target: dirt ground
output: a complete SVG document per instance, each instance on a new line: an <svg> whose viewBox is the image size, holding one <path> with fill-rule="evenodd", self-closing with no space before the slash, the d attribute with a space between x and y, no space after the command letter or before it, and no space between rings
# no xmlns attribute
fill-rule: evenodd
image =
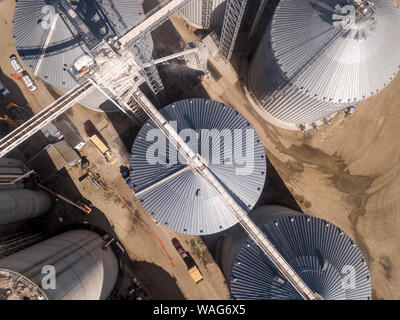
<svg viewBox="0 0 400 320"><path fill-rule="evenodd" d="M398 136L400 124L400 75L379 94L359 104L357 111L352 117L345 117L343 113L338 113L330 127L323 127L317 132L292 132L272 126L247 101L235 71L232 67L219 60L214 59L213 64L223 76L218 82L211 77L204 79L202 85L207 95L213 99L229 104L245 115L257 130L264 144L268 157L304 212L327 220L337 225L350 235L360 247L368 260L374 292L373 297L377 299L400 299L400 236L398 232L400 225L399 209L400 205L400 140ZM69 171L77 189L106 215L118 236L133 259L159 266L174 279L186 299L225 299L229 297L222 274L198 237L179 236L180 241L187 249L191 249L195 259L205 276L205 281L196 286L189 277L185 266L170 244L170 239L177 235L163 227L156 226L138 203L132 200L131 206L142 220L153 228L165 244L176 266L172 267L154 237L146 231L122 209L116 199L94 188L90 181L76 182L82 171L74 168ZM89 118L101 133L118 158L118 164L108 166L92 145L88 144L82 153L88 155L93 167L111 189L116 190L127 199L133 199L131 192L120 176L119 165L127 165L127 148L116 129L125 124L118 118L110 120L107 116L76 106L67 114L84 137L83 123ZM9 54L16 53L11 34L11 19L14 1L4 0L0 2L0 31L2 36L0 66L7 77L12 71L8 61ZM173 17L170 21L185 42L196 40L196 36L189 30L181 18ZM41 82L37 80L39 89L35 95L39 103L44 106L54 99ZM32 96L21 88L28 103L37 111L38 109ZM195 240L195 247L191 246L191 240ZM157 279L157 271L152 275Z"/></svg>

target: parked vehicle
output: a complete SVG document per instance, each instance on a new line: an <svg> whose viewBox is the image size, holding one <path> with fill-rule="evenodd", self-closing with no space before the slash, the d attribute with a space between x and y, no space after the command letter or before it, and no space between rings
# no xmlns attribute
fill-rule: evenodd
<svg viewBox="0 0 400 320"><path fill-rule="evenodd" d="M347 116L351 116L355 113L356 107L357 106L351 106L347 107L344 111Z"/></svg>
<svg viewBox="0 0 400 320"><path fill-rule="evenodd" d="M196 284L203 280L203 277L191 255L184 249L177 238L174 238L171 240L173 245L181 257L184 261L188 269L188 272Z"/></svg>
<svg viewBox="0 0 400 320"><path fill-rule="evenodd" d="M0 82L0 91L2 95L6 96L10 93L9 91L1 81Z"/></svg>
<svg viewBox="0 0 400 320"><path fill-rule="evenodd" d="M32 90L32 92L37 90L37 87L34 82L32 78L26 73L27 74L24 74L22 78L24 82L29 89L31 92Z"/></svg>
<svg viewBox="0 0 400 320"><path fill-rule="evenodd" d="M114 164L117 160L115 157L115 156L107 146L101 141L99 137L96 134L92 136L91 135L90 140L96 147L104 156L108 164Z"/></svg>
<svg viewBox="0 0 400 320"><path fill-rule="evenodd" d="M17 55L11 55L10 58L10 62L12 66L17 73L21 73L23 70L23 69L17 57L15 56Z"/></svg>
<svg viewBox="0 0 400 320"><path fill-rule="evenodd" d="M87 55L85 55L81 57L75 62L71 68L72 73L74 74L77 79L81 78L84 75L90 72L90 67L95 63L93 59L89 56Z"/></svg>
<svg viewBox="0 0 400 320"><path fill-rule="evenodd" d="M186 251L184 250L179 241L177 238L173 238L171 241L173 245L179 254L182 258L183 259L187 257L188 255Z"/></svg>

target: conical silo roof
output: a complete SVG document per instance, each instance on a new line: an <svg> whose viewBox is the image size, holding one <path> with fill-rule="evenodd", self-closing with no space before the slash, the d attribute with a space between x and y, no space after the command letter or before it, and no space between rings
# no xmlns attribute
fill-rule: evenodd
<svg viewBox="0 0 400 320"><path fill-rule="evenodd" d="M277 206L264 206L249 214L284 258L309 287L313 291L319 294L324 300L346 300L371 299L371 283L367 264L360 250L350 237L336 226L324 220L302 214L292 210ZM223 248L225 257L223 261L224 272L228 279L230 286L232 299L269 300L298 300L302 298L294 288L279 272L258 246L247 237L242 231L239 236L228 235Z"/></svg>
<svg viewBox="0 0 400 320"><path fill-rule="evenodd" d="M83 41L72 25L59 15L55 15L57 4L61 1L55 0L19 0L16 5L13 18L13 36L16 48L20 57L33 74L63 93L67 92L78 84L72 75L70 69L75 60L85 54ZM144 11L139 0L81 0L79 1L71 1L71 5L76 13L88 27L99 42L109 37L124 35L127 30L140 22L144 17ZM79 103L85 106L100 111L115 111L116 107L109 101L98 90L94 90ZM150 36L145 44L152 48Z"/></svg>
<svg viewBox="0 0 400 320"><path fill-rule="evenodd" d="M347 103L364 99L380 91L394 78L400 67L400 10L393 0L374 0L370 1L373 5L368 13L355 18L351 22L346 19L356 13L356 5L362 0L281 0L276 10L272 23L271 36L272 48L278 64L288 80L307 95L320 100L336 103Z"/></svg>
<svg viewBox="0 0 400 320"><path fill-rule="evenodd" d="M248 76L248 88L257 103L265 112L266 119L274 124L285 128L294 129L298 126L313 123L368 97L383 89L397 75L400 65L400 35L397 31L400 27L400 11L393 0L378 0L368 1L374 4L368 14L349 20L356 7L352 5L362 0L281 0L276 9L274 15L250 64Z"/></svg>
<svg viewBox="0 0 400 320"><path fill-rule="evenodd" d="M148 120L139 133L132 147L130 166L131 173L130 177L135 191L147 212L161 225L181 233L197 235L213 234L224 230L237 223L236 219L210 186L199 175L188 168L185 161L174 161L172 155L177 153L176 148L155 151L151 149L157 139L164 139L164 134L160 133L152 120ZM210 170L242 208L247 212L251 210L258 200L264 186L266 175L266 159L263 146L256 132L244 117L231 107L218 102L205 99L192 99L177 102L160 110L162 114L177 130L185 140L187 134L191 135L189 145L196 153L200 153L208 163ZM157 164L149 156L149 152L168 160ZM238 158L240 153L247 159L247 164Z"/></svg>

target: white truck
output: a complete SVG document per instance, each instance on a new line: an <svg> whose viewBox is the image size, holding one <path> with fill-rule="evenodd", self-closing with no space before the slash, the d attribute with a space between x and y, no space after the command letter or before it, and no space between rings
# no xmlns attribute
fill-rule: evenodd
<svg viewBox="0 0 400 320"><path fill-rule="evenodd" d="M14 54L10 56L10 62L12 66L17 73L21 73L23 70L23 69L17 57Z"/></svg>
<svg viewBox="0 0 400 320"><path fill-rule="evenodd" d="M32 92L37 90L37 86L35 84L33 80L27 73L23 73L23 75L22 79L27 87L28 87L31 92L32 90Z"/></svg>

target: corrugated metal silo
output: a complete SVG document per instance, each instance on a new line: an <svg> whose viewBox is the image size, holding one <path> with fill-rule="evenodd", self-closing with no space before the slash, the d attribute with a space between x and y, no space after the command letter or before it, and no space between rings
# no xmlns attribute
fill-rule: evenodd
<svg viewBox="0 0 400 320"><path fill-rule="evenodd" d="M51 207L51 198L48 193L41 190L17 189L9 189L5 190L0 190L0 226L40 216L48 212Z"/></svg>
<svg viewBox="0 0 400 320"><path fill-rule="evenodd" d="M342 230L324 220L302 214L289 209L277 206L264 206L254 211L250 215L283 257L310 288L324 299L328 300L335 299L362 300L371 298L371 283L367 264L359 248ZM257 246L249 238L243 231L236 229L229 234L223 244L222 263L224 272L229 282L232 299L283 300L301 299L301 297Z"/></svg>
<svg viewBox="0 0 400 320"><path fill-rule="evenodd" d="M26 277L22 279L38 299L67 300L102 300L107 298L114 288L118 275L118 261L110 247L104 248L105 241L96 233L85 230L75 230L64 233L4 258L0 260L0 287L2 282L1 276L3 272L3 279L7 278L7 273L3 269L13 271L8 276L12 281L21 281L18 275ZM42 287L42 279L49 274L49 268L44 266L53 266L55 270L55 289ZM9 290L8 297L17 299L23 292L13 292L19 288L13 285ZM45 278L44 283L51 284Z"/></svg>
<svg viewBox="0 0 400 320"><path fill-rule="evenodd" d="M226 6L226 0L192 0L181 12L186 21L190 24L199 29L210 29L219 32L221 31L224 19L225 10Z"/></svg>
<svg viewBox="0 0 400 320"><path fill-rule="evenodd" d="M49 194L41 190L36 190L24 189L23 179L30 170L22 161L8 158L0 158L0 226L4 226L16 222L40 216L48 212L51 207L51 198Z"/></svg>
<svg viewBox="0 0 400 320"><path fill-rule="evenodd" d="M267 119L283 127L292 128L317 121L339 110L375 94L388 85L398 72L400 65L400 10L392 0L374 0L375 5L363 15L353 16L354 4L361 1L313 0L308 1L288 0L281 0L276 9L274 16L250 65L248 81L250 90L261 107L265 110ZM355 16L354 23L348 23L348 19Z"/></svg>
<svg viewBox="0 0 400 320"><path fill-rule="evenodd" d="M77 58L84 54L83 43L79 36L75 36L76 30L59 16L54 19L55 7L59 0L19 0L16 6L13 19L13 35L17 51L24 62L32 71L38 77L62 92L67 92L77 85L75 80L71 73L70 68ZM144 12L140 0L101 0L85 1L81 0L71 2L73 8L94 35L100 41L108 37L123 35L129 29L144 19ZM80 103L89 108L99 111L116 111L116 107L109 101L98 90L94 90L85 97ZM151 52L153 44L149 36L146 43Z"/></svg>
<svg viewBox="0 0 400 320"><path fill-rule="evenodd" d="M185 161L180 162L175 148L166 148L166 138L150 119L139 132L132 148L130 163L131 179L135 191L147 212L162 225L181 233L200 235L213 234L229 228L237 222L229 210L212 189L202 178L187 167ZM232 108L221 103L205 99L193 99L179 101L160 110L162 114L196 153L200 153L208 162L210 170L221 182L246 212L250 211L258 200L264 186L266 175L266 159L263 146L256 132L244 117ZM160 142L161 147L156 150L154 144ZM153 159L155 154L160 161ZM240 156L244 157L241 161Z"/></svg>

